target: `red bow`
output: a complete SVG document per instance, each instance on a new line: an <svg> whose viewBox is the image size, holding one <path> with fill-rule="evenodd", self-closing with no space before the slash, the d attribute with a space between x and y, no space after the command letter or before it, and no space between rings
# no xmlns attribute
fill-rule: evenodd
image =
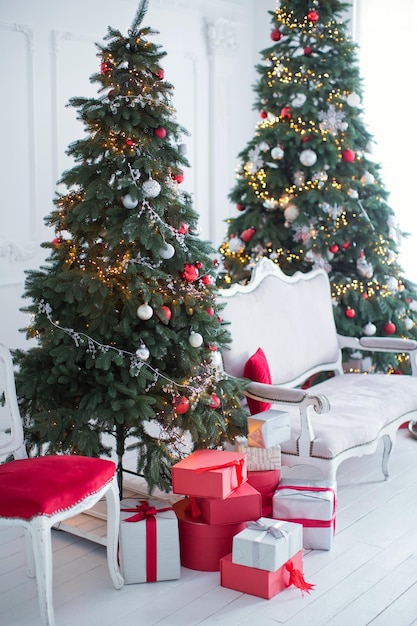
<svg viewBox="0 0 417 626"><path fill-rule="evenodd" d="M310 591L316 586L313 584L311 584L305 581L302 571L298 569L294 568L293 562L290 559L285 565L286 568L290 575L289 581L289 585L293 585L300 589L304 597L304 592L310 593Z"/></svg>
<svg viewBox="0 0 417 626"><path fill-rule="evenodd" d="M230 467L235 467L238 484L239 487L243 481L243 468L245 460L243 457L238 459L234 459L230 461L223 463L219 464L215 464L208 466L204 467L200 467L195 470L197 472L201 472L225 468Z"/></svg>

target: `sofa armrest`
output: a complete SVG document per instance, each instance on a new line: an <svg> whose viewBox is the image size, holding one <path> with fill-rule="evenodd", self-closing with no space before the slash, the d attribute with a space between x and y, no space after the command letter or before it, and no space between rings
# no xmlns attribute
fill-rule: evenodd
<svg viewBox="0 0 417 626"><path fill-rule="evenodd" d="M315 395L304 391L300 389L293 389L251 381L246 388L244 394L254 399L279 404L291 405L299 407L301 405L305 406L312 405L317 413L323 413L328 412L330 408L330 404L326 396L322 395Z"/></svg>
<svg viewBox="0 0 417 626"><path fill-rule="evenodd" d="M340 348L350 348L356 350L361 349L369 351L398 352L402 352L409 353L417 351L417 341L413 340L394 337L363 337L357 338L338 335L339 344Z"/></svg>

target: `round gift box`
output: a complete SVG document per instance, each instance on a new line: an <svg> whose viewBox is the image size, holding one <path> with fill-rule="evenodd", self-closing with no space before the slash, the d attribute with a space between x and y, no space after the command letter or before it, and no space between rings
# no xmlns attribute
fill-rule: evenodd
<svg viewBox="0 0 417 626"><path fill-rule="evenodd" d="M188 499L183 499L172 505L177 516L179 524L179 532L181 565L190 569L202 571L220 571L220 559L229 554L232 550L233 537L247 526L245 522L221 525L209 525L192 516L186 509L189 505Z"/></svg>
<svg viewBox="0 0 417 626"><path fill-rule="evenodd" d="M261 494L263 511L272 511L272 500L275 490L279 483L281 475L281 470L276 470L247 471L247 482ZM266 516L263 512L263 516Z"/></svg>

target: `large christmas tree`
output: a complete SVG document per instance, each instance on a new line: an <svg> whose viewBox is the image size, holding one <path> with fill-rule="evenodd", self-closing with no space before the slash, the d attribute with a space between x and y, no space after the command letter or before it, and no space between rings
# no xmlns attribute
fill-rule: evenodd
<svg viewBox="0 0 417 626"><path fill-rule="evenodd" d="M336 0L287 0L272 12L271 46L261 52L262 61L257 67L259 78L255 88L257 98L254 106L261 114L254 136L241 153L236 183L229 196L239 213L228 221L227 235L220 248L223 264L221 286L248 280L259 259L266 255L289 274L324 267L331 279L336 325L341 334L351 336L378 334L417 338L416 320L417 293L414 285L404 277L398 261L399 244L402 236L393 210L388 204L388 193L384 187L379 166L372 157L373 140L363 121L363 89L358 67L357 50L342 19L348 6ZM402 356L380 353L373 365L385 371L409 369Z"/></svg>
<svg viewBox="0 0 417 626"><path fill-rule="evenodd" d="M165 53L147 38L157 32L141 25L148 5L142 1L127 37L110 27L104 45L99 45L100 71L89 79L99 84L99 98L73 98L70 102L85 125L86 137L71 144L68 150L76 164L61 176L65 191L56 195L55 208L45 220L56 232L52 241L41 244L51 252L43 268L27 273L24 296L33 301L25 310L33 314L26 336L37 339L37 346L16 353L18 394L29 446L35 454L40 451L102 455L110 452L107 434L114 435L120 473L127 440L138 448L138 472L146 477L149 488L170 489L170 466L194 447L214 447L246 430L246 417L239 404L240 382L224 376L218 366L218 351L228 345L230 337L217 302L216 272L211 245L199 239L198 218L188 194L180 189L187 160L180 140L187 132L175 122L171 85L165 80L161 62Z"/></svg>

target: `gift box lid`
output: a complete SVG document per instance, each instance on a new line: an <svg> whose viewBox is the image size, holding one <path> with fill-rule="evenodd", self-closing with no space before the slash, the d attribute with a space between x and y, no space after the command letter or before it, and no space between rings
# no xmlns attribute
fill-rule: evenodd
<svg viewBox="0 0 417 626"><path fill-rule="evenodd" d="M302 548L302 525L295 523L262 517L258 520L246 523L246 528L239 533L233 538L232 559L234 563L271 571L275 571Z"/></svg>
<svg viewBox="0 0 417 626"><path fill-rule="evenodd" d="M292 519L297 522L304 523L309 519L319 520L330 520L335 517L337 504L336 495L336 481L293 479L287 478L282 480L276 489L273 498L273 513L274 517L285 519Z"/></svg>
<svg viewBox="0 0 417 626"><path fill-rule="evenodd" d="M225 498L235 489L247 480L246 454L237 452L230 452L222 450L199 449L177 463L172 468L172 484L174 493L196 496Z"/></svg>
<svg viewBox="0 0 417 626"><path fill-rule="evenodd" d="M175 503L173 507L179 521L180 529L186 532L188 536L191 536L206 540L216 540L223 537L229 537L233 536L245 528L245 522L239 522L235 523L211 525L204 522L199 518L193 517L190 508L190 498L185 498Z"/></svg>

